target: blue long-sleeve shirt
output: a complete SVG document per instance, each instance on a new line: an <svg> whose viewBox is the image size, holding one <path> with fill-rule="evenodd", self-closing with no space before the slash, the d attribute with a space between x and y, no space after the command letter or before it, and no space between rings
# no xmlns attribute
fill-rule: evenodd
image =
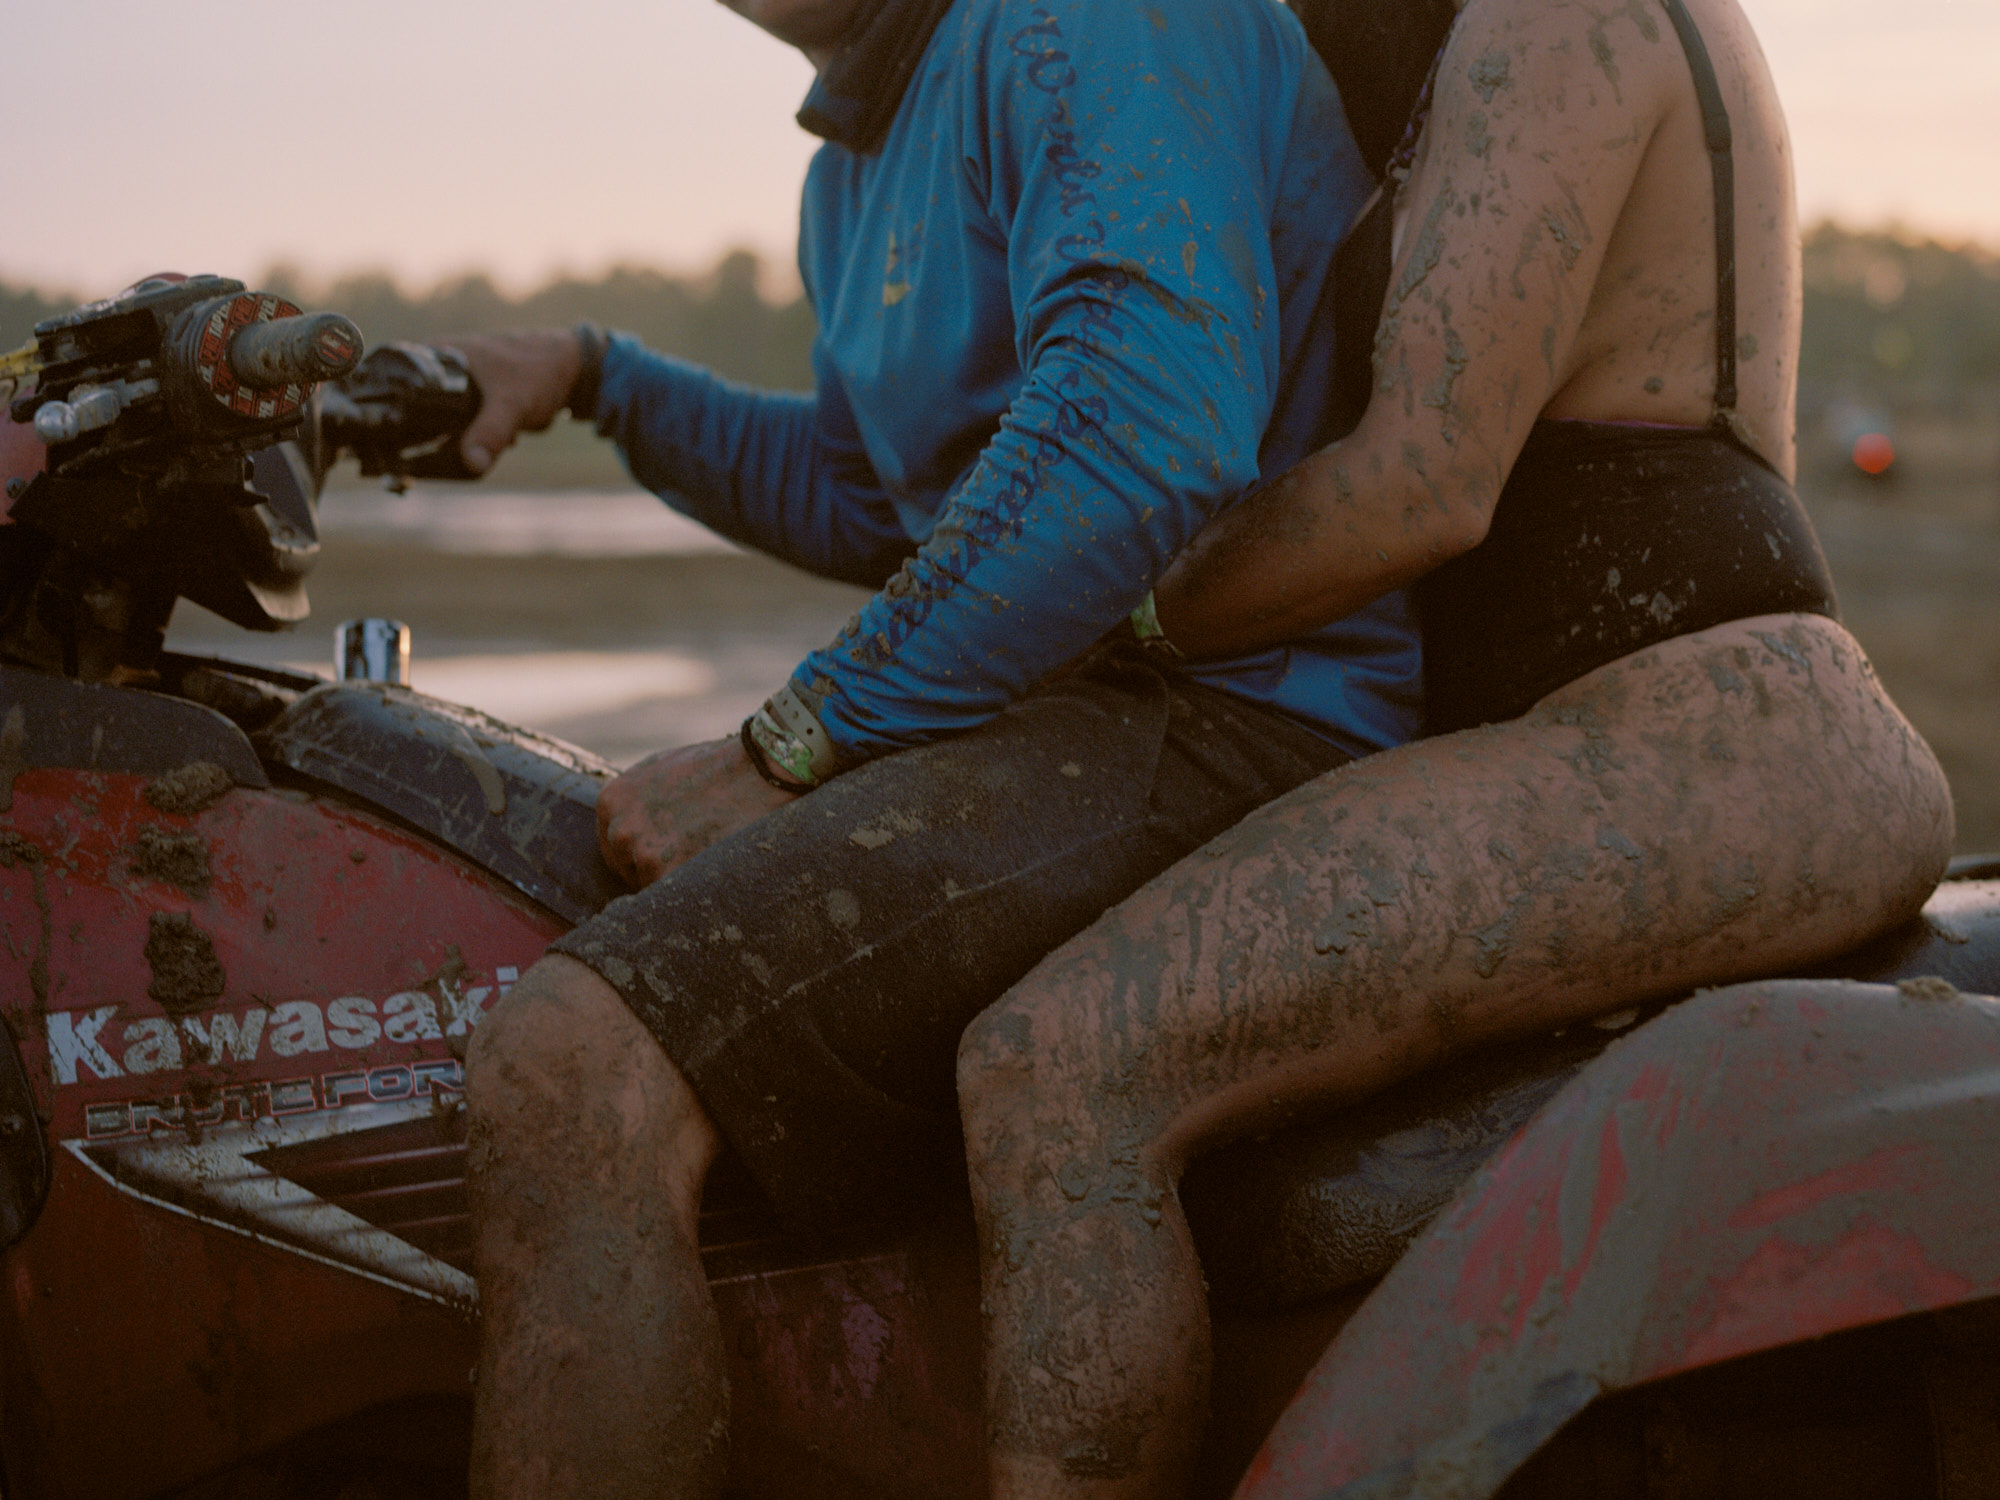
<svg viewBox="0 0 2000 1500"><path fill-rule="evenodd" d="M1372 190L1329 79L1290 13L1268 0L959 0L943 20L878 154L826 145L812 163L803 200L800 270L819 321L813 395L753 393L617 337L605 362L597 416L639 480L726 536L813 570L880 589L838 639L806 658L793 679L846 759L861 759L981 723L1118 624L1208 518L1309 451L1330 394L1332 316L1321 304L1336 245ZM1402 742L1417 728L1419 653L1404 598L1398 594L1287 648L1187 669L1198 680L1281 708L1357 754Z"/></svg>

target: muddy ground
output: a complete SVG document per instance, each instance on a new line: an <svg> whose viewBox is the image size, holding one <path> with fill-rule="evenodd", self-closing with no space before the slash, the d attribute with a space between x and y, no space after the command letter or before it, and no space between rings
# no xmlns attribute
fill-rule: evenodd
<svg viewBox="0 0 2000 1500"><path fill-rule="evenodd" d="M490 681L496 658L522 658L515 699L534 700L540 679L560 688L586 654L616 653L630 685L598 696L622 700L577 708L574 690L551 712L518 716L624 764L655 748L729 733L808 649L826 641L864 596L760 558L738 554L584 558L447 555L334 533L310 584L315 620L294 636L255 641L183 604L175 634L181 649L240 651L257 658L325 662L332 623L363 613L392 614L413 626L417 685L424 687L427 662L440 678L430 688ZM1978 430L1919 446L1896 483L1871 485L1825 466L1809 471L1804 487L1838 583L1847 623L1867 648L1893 695L1938 751L1952 780L1958 804L1960 851L2000 851L2000 431ZM643 653L659 655L655 680Z"/></svg>

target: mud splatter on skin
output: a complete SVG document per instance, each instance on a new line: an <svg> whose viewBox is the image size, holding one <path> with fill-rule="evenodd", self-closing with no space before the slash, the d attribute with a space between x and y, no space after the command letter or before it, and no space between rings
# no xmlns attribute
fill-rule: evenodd
<svg viewBox="0 0 2000 1500"><path fill-rule="evenodd" d="M693 1245L692 1215L684 1219L660 1134L640 1128L615 1104L649 1075L621 1046L594 1041L571 996L548 970L531 970L475 1038L467 1076L468 1197L480 1235L481 1319L543 1355L517 1365L485 1357L476 1376L481 1395L544 1400L552 1370L562 1383L557 1430L569 1448L551 1450L580 1496L612 1492L615 1477L646 1476L651 1494L709 1495L722 1493L726 1397L720 1329L695 1261L672 1247ZM472 1472L475 1491L497 1491L503 1469L493 1436L475 1428ZM530 1015L575 1045L523 1046L522 1018ZM532 1278L549 1289L527 1298L519 1291ZM652 1414L650 1421L632 1421L633 1409Z"/></svg>
<svg viewBox="0 0 2000 1500"><path fill-rule="evenodd" d="M173 1018L180 1019L208 1007L224 993L226 978L209 935L186 914L156 913L151 916L144 954L152 976L147 993Z"/></svg>
<svg viewBox="0 0 2000 1500"><path fill-rule="evenodd" d="M984 1140L976 1069L964 1096L984 1237L1006 1272L987 1284L997 1338L993 1377L1012 1421L1007 1446L1060 1462L1116 1422L1152 1410L1142 1360L1201 1295L1196 1273L1180 1283L1169 1248L1179 1230L1171 1191L1147 1214L1143 1188L1172 1181L1171 1166L1141 1169L1186 1090L1227 1087L1292 1049L1352 1042L1358 1055L1392 1054L1394 1067L1490 1024L1511 995L1554 1023L1632 1001L1591 987L1602 974L1637 992L1703 977L1688 965L1727 966L1828 941L1850 892L1870 912L1882 899L1878 831L1902 860L1910 809L1925 806L1924 777L1897 771L1900 727L1881 729L1785 660L1799 655L1828 678L1830 623L1769 631L1746 652L1742 629L1616 663L1517 726L1398 751L1255 815L1172 883L1150 887L1044 967L1007 1004L1032 1008L1007 1037L968 1035L995 1075L1047 1059L1021 1141ZM1386 796L1406 839L1393 868L1415 874L1414 850L1466 881L1463 911L1444 911L1435 891L1377 914L1375 860L1360 849ZM1168 1391L1150 1446L1200 1406ZM1497 751L1513 763L1492 783L1477 779ZM1743 769L1720 778L1705 769L1718 762ZM1555 1015L1545 997L1572 986ZM1040 1046L1021 1047L1031 1023Z"/></svg>
<svg viewBox="0 0 2000 1500"><path fill-rule="evenodd" d="M1469 363L1469 352L1451 320L1449 305L1440 304L1439 312L1444 336L1444 365L1437 377L1424 392L1421 399L1424 405L1440 413L1441 439L1449 446L1456 447L1458 439L1456 420L1460 415L1455 400L1456 387Z"/></svg>
<svg viewBox="0 0 2000 1500"><path fill-rule="evenodd" d="M1616 64L1616 53L1604 31L1602 21L1588 34L1588 41L1592 56L1613 87L1614 95L1622 102L1619 73Z"/></svg>
<svg viewBox="0 0 2000 1500"><path fill-rule="evenodd" d="M1583 244L1569 229L1555 209L1544 210L1542 226L1555 244L1565 272L1573 270L1581 256ZM1588 238L1586 233L1581 239L1586 243Z"/></svg>
<svg viewBox="0 0 2000 1500"><path fill-rule="evenodd" d="M1504 913L1496 920L1471 934L1476 952L1473 966L1480 979L1491 979L1511 955L1521 918L1534 905L1534 892L1524 891L1515 896Z"/></svg>
<svg viewBox="0 0 2000 1500"><path fill-rule="evenodd" d="M1521 275L1535 262L1543 230L1542 224L1537 221L1528 225L1523 231L1511 277L1511 290L1516 300L1527 301L1529 294Z"/></svg>
<svg viewBox="0 0 2000 1500"><path fill-rule="evenodd" d="M1448 179L1432 201L1407 263L1384 308L1372 355L1378 392L1389 393L1396 389L1396 373L1388 368L1388 360L1401 336L1403 307L1441 262L1445 244L1444 220L1459 204L1454 184Z"/></svg>
<svg viewBox="0 0 2000 1500"><path fill-rule="evenodd" d="M174 815L193 816L214 805L232 790L234 784L228 772L218 765L208 762L192 762L156 778L144 788L143 797L155 810Z"/></svg>
<svg viewBox="0 0 2000 1500"><path fill-rule="evenodd" d="M1466 129L1465 148L1470 155L1483 160L1487 158L1494 143L1494 138L1488 130L1488 116L1482 111L1474 111L1468 119ZM1478 195L1474 195L1470 206L1476 211L1478 207Z"/></svg>
<svg viewBox="0 0 2000 1500"><path fill-rule="evenodd" d="M1622 18L1632 20L1647 43L1659 43L1661 33L1656 22L1642 0L1629 0L1626 5L1597 16L1586 38L1593 59L1612 87L1616 99L1622 104L1621 77L1616 60L1616 50L1609 39L1608 28L1612 22Z"/></svg>
<svg viewBox="0 0 2000 1500"><path fill-rule="evenodd" d="M135 874L167 883L198 899L206 896L213 881L208 846L198 833L149 825L140 830L137 844L130 851L130 870Z"/></svg>
<svg viewBox="0 0 2000 1500"><path fill-rule="evenodd" d="M1469 82L1489 107L1498 92L1512 87L1511 60L1506 52L1496 49L1486 53L1473 64L1468 73Z"/></svg>
<svg viewBox="0 0 2000 1500"><path fill-rule="evenodd" d="M1311 945L1316 955L1342 955L1368 938L1371 928L1371 903L1357 899L1342 903L1314 933Z"/></svg>

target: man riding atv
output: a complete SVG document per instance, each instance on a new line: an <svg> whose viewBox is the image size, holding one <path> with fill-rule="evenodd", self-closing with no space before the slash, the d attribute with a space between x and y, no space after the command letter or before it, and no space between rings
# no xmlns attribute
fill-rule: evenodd
<svg viewBox="0 0 2000 1500"><path fill-rule="evenodd" d="M800 266L820 322L812 396L750 394L614 335L530 334L461 344L487 399L462 448L474 466L569 405L618 441L635 475L733 539L881 592L731 739L654 756L606 788L599 809L611 860L645 889L560 941L480 1027L468 1063L472 1195L484 1333L477 1387L474 1482L485 1495L713 1493L726 1461L727 1405L714 1317L696 1256L695 1217L706 1170L725 1139L787 1221L802 1229L885 1210L958 1174L952 1061L963 1026L1053 945L1267 799L1416 730L1417 643L1400 595L1274 648L1188 670L1162 668L1136 646L1101 645L1204 522L1329 435L1333 247L1373 190L1328 75L1295 20L1268 0L1181 0L1146 8L1001 0L746 0L736 7L821 66L802 119L828 137L806 185Z"/></svg>

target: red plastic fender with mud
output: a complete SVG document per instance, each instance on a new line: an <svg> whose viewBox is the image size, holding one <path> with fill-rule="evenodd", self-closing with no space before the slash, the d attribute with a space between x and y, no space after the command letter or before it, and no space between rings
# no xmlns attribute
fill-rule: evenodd
<svg viewBox="0 0 2000 1500"><path fill-rule="evenodd" d="M162 811L143 776L32 768L13 776L0 874L0 1003L15 1030L53 1153L52 1183L38 1223L6 1256L0 1319L0 1438L10 1484L24 1494L117 1499L176 1483L375 1403L423 1393L465 1394L473 1346L469 1272L456 1144L449 1139L463 1074L457 1051L479 1012L562 926L493 880L380 818L300 792L234 786L198 812ZM410 1165L398 1187L343 1193L341 1176L366 1175L400 1154Z"/></svg>
<svg viewBox="0 0 2000 1500"><path fill-rule="evenodd" d="M1597 1396L1759 1351L2000 1294L2000 1205L1991 1168L2000 1155L2000 1003L1919 979L1893 987L1826 981L1777 981L1702 993L1612 1047L1572 1083L1469 1184L1356 1313L1274 1429L1238 1491L1243 1500L1483 1500Z"/></svg>

